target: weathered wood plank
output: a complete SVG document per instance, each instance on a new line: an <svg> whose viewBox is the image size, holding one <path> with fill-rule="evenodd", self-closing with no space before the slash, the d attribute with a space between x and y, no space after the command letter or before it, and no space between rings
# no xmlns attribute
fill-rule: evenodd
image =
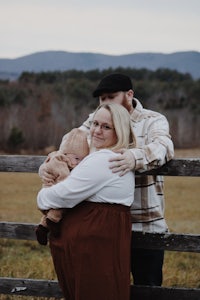
<svg viewBox="0 0 200 300"><path fill-rule="evenodd" d="M131 291L131 300L170 300L200 300L200 289L180 288L175 288L159 287L139 286L132 286Z"/></svg>
<svg viewBox="0 0 200 300"><path fill-rule="evenodd" d="M161 249L172 251L193 252L200 253L200 235L184 234L173 234L167 233L169 234L148 233L134 232L135 247L138 248ZM36 224L20 223L4 222L0 222L0 238L4 238L24 240L36 240L35 233L35 228Z"/></svg>
<svg viewBox="0 0 200 300"><path fill-rule="evenodd" d="M23 240L36 240L35 231L36 224L23 223L5 222L0 222L0 238L5 238Z"/></svg>
<svg viewBox="0 0 200 300"><path fill-rule="evenodd" d="M58 299L62 299L62 294L57 281L43 280L26 279L8 278L0 277L0 293L3 294L22 295L26 296L47 297L54 297ZM131 286L131 299L136 300L147 300L151 299L158 300L191 300L200 300L200 289L182 288L174 288L158 287L136 286Z"/></svg>
<svg viewBox="0 0 200 300"><path fill-rule="evenodd" d="M28 172L37 173L40 165L43 163L46 157L44 156L38 156L24 155L26 156L20 155L0 155L0 172Z"/></svg>
<svg viewBox="0 0 200 300"><path fill-rule="evenodd" d="M57 281L29 279L11 278L4 277L0 277L0 294L9 294L17 296L18 295L28 296L45 297L55 297L58 299L62 298L62 294Z"/></svg>
<svg viewBox="0 0 200 300"><path fill-rule="evenodd" d="M141 174L149 175L153 175L157 174L169 176L200 176L200 158L190 158L186 159L174 159L167 163L162 167L144 172ZM31 172L35 173L38 172L39 167L45 159L45 156L32 156L26 155L28 156L18 155L0 155L0 172Z"/></svg>
<svg viewBox="0 0 200 300"><path fill-rule="evenodd" d="M200 176L200 158L189 158L187 159L174 159L170 161L161 167L159 168L144 172L144 174L149 175L154 175L159 174L165 176L163 175L170 176L191 176L196 177Z"/></svg>
<svg viewBox="0 0 200 300"><path fill-rule="evenodd" d="M134 232L135 247L138 248L160 249L162 249L170 251L193 252L200 253L200 235L194 234L181 234L167 233L163 234L153 233L148 233Z"/></svg>

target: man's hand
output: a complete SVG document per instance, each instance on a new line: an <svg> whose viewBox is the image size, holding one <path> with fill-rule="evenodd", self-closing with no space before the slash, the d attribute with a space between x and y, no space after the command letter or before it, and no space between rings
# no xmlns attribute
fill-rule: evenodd
<svg viewBox="0 0 200 300"><path fill-rule="evenodd" d="M109 159L109 163L110 161L111 163L109 167L112 171L114 173L120 172L119 176L122 176L131 170L134 169L135 165L135 160L134 156L130 150L124 149L120 149L122 150L116 151L121 154L120 155L116 157Z"/></svg>

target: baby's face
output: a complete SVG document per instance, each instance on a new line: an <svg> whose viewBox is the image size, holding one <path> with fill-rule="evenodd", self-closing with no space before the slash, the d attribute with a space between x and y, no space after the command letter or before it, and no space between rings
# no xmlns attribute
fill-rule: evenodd
<svg viewBox="0 0 200 300"><path fill-rule="evenodd" d="M68 163L71 168L73 168L80 163L80 162L84 157L79 156L75 154L69 153L70 154L66 154L66 156L69 160L69 163Z"/></svg>

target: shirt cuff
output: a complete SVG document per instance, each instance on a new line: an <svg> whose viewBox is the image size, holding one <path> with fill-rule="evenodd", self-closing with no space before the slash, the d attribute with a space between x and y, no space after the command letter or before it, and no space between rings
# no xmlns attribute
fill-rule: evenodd
<svg viewBox="0 0 200 300"><path fill-rule="evenodd" d="M143 170L147 168L145 168L144 159L144 152L140 149L139 149L133 148L135 149L130 149L135 159L135 170L143 169Z"/></svg>

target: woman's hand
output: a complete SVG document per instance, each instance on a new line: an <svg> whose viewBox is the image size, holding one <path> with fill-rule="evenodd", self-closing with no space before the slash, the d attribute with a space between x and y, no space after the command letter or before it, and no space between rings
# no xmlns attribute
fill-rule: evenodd
<svg viewBox="0 0 200 300"><path fill-rule="evenodd" d="M120 155L116 157L109 159L109 162L111 162L109 167L112 171L114 173L120 172L119 176L123 176L124 175L131 170L133 170L135 167L135 158L133 154L130 150L126 149L121 149L115 152L120 153Z"/></svg>

